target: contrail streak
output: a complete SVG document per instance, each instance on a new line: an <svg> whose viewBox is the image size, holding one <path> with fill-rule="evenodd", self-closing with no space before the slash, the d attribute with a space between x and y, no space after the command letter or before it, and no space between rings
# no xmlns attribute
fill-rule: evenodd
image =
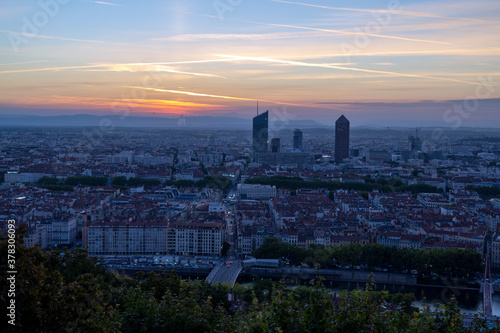
<svg viewBox="0 0 500 333"><path fill-rule="evenodd" d="M267 23L258 22L250 21L246 21L249 23L259 24L264 25L280 27L284 27L298 29L327 32L338 34L349 35L358 35L360 34L380 38L394 39L401 40L417 42L421 42L439 44L443 44L448 45L451 43L445 42L419 39L403 37L388 35L375 34L363 32L355 32L340 30L327 29L298 26L281 24Z"/></svg>
<svg viewBox="0 0 500 333"><path fill-rule="evenodd" d="M37 72L42 71L52 71L73 70L93 68L101 68L121 66L138 66L161 65L170 65L193 64L201 63L220 62L229 62L234 60L228 59L211 59L207 60L182 61L176 62L164 62L142 63L136 63L114 64L108 64L92 65L80 66L58 67L37 68L31 69L22 69L14 70L0 71L0 74L9 73Z"/></svg>
<svg viewBox="0 0 500 333"><path fill-rule="evenodd" d="M100 1L94 1L94 3L103 5L116 6L121 6L123 5L112 3Z"/></svg>
<svg viewBox="0 0 500 333"><path fill-rule="evenodd" d="M165 72L183 74L197 76L208 77L227 78L219 75L202 73L189 72L179 71L170 68L160 67L162 66L157 66L156 69L156 71L161 72Z"/></svg>
<svg viewBox="0 0 500 333"><path fill-rule="evenodd" d="M67 41L83 42L92 43L107 44L124 45L128 45L130 44L116 42L112 42L96 40L79 39L63 37L55 36L42 35L38 34L24 33L14 31L6 30L0 30L0 32L9 33L17 35L28 38L34 38L51 39Z"/></svg>
<svg viewBox="0 0 500 333"><path fill-rule="evenodd" d="M431 13L410 11L396 10L388 10L366 9L354 8L332 7L326 6L316 5L305 3L295 2L280 0L270 0L272 1L280 3L300 5L303 6L334 10L343 11L367 12L372 13L387 13L397 15L409 16L418 17L432 18L453 19L459 20L476 21L485 22L487 21L477 19L456 17L448 17L435 14Z"/></svg>
<svg viewBox="0 0 500 333"><path fill-rule="evenodd" d="M366 52L358 53L350 55L350 57L374 56L387 55L403 56L410 55L440 55L444 54L459 55L500 55L500 48L495 48L491 48L475 49L459 49L437 50L425 50L403 51L390 51L370 52ZM325 58L336 57L345 57L345 53L338 53L334 54L318 54L301 56L302 59L306 58L309 59Z"/></svg>
<svg viewBox="0 0 500 333"><path fill-rule="evenodd" d="M451 43L436 41L420 39L401 37L389 35L375 34L363 32L354 32L342 30L327 29L315 28L299 26L280 24L268 23L264 22L252 21L236 19L231 19L234 21L269 26L280 27L284 27L305 30L327 32L336 34L347 35L357 35L361 34L374 37L381 38L393 39L420 42L439 44L443 44L447 45ZM202 14L192 13L188 14L203 16L208 16Z"/></svg>
<svg viewBox="0 0 500 333"><path fill-rule="evenodd" d="M372 73L383 74L400 77L409 77L420 78L453 82L470 84L473 85L483 85L485 84L470 81L460 80L416 74L410 74L387 71L373 70L353 67L349 67L339 66L327 64L319 64L294 61L283 60L270 58L254 57L237 56L229 55L215 55L218 56L227 58L231 58L235 60L243 60L263 62L276 63L285 64L295 66L324 68L354 71Z"/></svg>
<svg viewBox="0 0 500 333"><path fill-rule="evenodd" d="M252 101L256 101L256 99L250 98L237 97L218 95L200 93L184 91L173 90L161 89L157 88L135 87L125 86L128 88L137 89L141 89L159 92L166 92L176 94L181 94L191 96L206 97L224 99L235 100ZM330 109L331 108L312 105L308 105L291 103L271 101L269 100L264 100L260 99L260 101L276 104L285 105L305 107L324 108Z"/></svg>
<svg viewBox="0 0 500 333"><path fill-rule="evenodd" d="M12 65L27 64L34 63L47 62L47 60L40 60L38 61L32 61L22 62L10 63L0 64L0 66Z"/></svg>

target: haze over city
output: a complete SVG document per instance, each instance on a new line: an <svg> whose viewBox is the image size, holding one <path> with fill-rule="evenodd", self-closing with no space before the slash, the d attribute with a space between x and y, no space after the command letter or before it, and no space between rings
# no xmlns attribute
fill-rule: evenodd
<svg viewBox="0 0 500 333"><path fill-rule="evenodd" d="M356 126L499 127L499 19L500 2L494 1L467 2L445 1L357 1L314 1L302 2L275 0L240 1L110 1L4 1L1 6L0 73L0 115L26 114L43 116L85 114L99 115L180 116L234 116L249 119L254 116L258 99L262 110L278 110L288 120L310 119L329 126L343 113Z"/></svg>
<svg viewBox="0 0 500 333"><path fill-rule="evenodd" d="M162 0L3 0L0 5L0 283L5 332L461 332L500 332L500 2L496 0Z"/></svg>

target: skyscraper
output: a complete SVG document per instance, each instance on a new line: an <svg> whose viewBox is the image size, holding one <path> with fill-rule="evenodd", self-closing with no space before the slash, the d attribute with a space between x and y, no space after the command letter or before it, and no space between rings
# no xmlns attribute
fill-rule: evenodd
<svg viewBox="0 0 500 333"><path fill-rule="evenodd" d="M274 153L279 153L280 151L281 142L280 144L280 138L273 138L271 141L271 152Z"/></svg>
<svg viewBox="0 0 500 333"><path fill-rule="evenodd" d="M294 131L293 140L293 149L296 150L302 151L303 132L299 129L295 129Z"/></svg>
<svg viewBox="0 0 500 333"><path fill-rule="evenodd" d="M411 136L409 138L410 146L410 150L413 151L421 151L422 149L422 141L418 136L419 132L419 128L417 128L416 131L416 135L415 137Z"/></svg>
<svg viewBox="0 0 500 333"><path fill-rule="evenodd" d="M268 117L269 111L265 112L253 118L253 135L252 139L253 155L253 160L256 161L256 155L259 153L263 153L267 152L268 148Z"/></svg>
<svg viewBox="0 0 500 333"><path fill-rule="evenodd" d="M342 162L344 159L349 157L349 145L350 127L350 123L346 117L343 115L335 122L335 162Z"/></svg>

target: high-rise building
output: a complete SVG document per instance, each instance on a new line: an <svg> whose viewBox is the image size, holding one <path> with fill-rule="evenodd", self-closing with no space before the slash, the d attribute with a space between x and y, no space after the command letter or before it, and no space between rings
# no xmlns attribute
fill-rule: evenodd
<svg viewBox="0 0 500 333"><path fill-rule="evenodd" d="M296 150L302 151L303 132L299 129L295 129L294 131L293 140L293 149Z"/></svg>
<svg viewBox="0 0 500 333"><path fill-rule="evenodd" d="M416 131L416 135L415 137L411 136L409 138L410 146L410 150L413 151L421 151L422 149L422 141L418 136L419 132L419 128L417 128Z"/></svg>
<svg viewBox="0 0 500 333"><path fill-rule="evenodd" d="M350 127L350 123L346 117L343 115L335 122L335 162L342 162L344 159L349 157L349 147Z"/></svg>
<svg viewBox="0 0 500 333"><path fill-rule="evenodd" d="M253 118L253 138L252 142L253 152L253 159L255 162L257 153L263 153L267 152L268 148L268 117L269 111L265 112Z"/></svg>
<svg viewBox="0 0 500 333"><path fill-rule="evenodd" d="M280 151L280 138L273 138L271 141L271 152L274 153L279 153Z"/></svg>

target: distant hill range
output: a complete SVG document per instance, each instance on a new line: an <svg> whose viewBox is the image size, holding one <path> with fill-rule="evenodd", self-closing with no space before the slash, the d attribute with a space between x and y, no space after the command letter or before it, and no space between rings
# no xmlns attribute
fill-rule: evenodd
<svg viewBox="0 0 500 333"><path fill-rule="evenodd" d="M142 116L132 115L124 117L120 115L107 115L101 116L85 114L69 115L45 116L22 114L0 114L0 128L11 127L85 127L113 126L119 128L153 128L222 129L251 130L253 120L234 113L229 115L219 116L168 117ZM410 134L414 134L415 124L411 125L408 120L386 119L351 123L351 129L356 132L370 133L370 130L378 131L382 130L397 131L411 131ZM334 130L334 122L326 123L308 120L275 121L270 117L269 129L272 131L300 129L304 130L313 129L316 134L318 130L324 129L329 131ZM499 128L483 127L462 127L457 131L444 122L432 121L421 121L417 126L428 131L435 128L462 133L468 130L488 129L498 134Z"/></svg>
<svg viewBox="0 0 500 333"><path fill-rule="evenodd" d="M93 127L104 126L127 127L143 127L166 128L178 127L195 128L247 129L252 129L252 120L238 117L218 116L199 116L178 118L168 117L153 117L112 115L100 116L84 114L72 115L49 116L0 114L0 127ZM330 127L312 120L292 120L290 121L271 121L269 127L277 129Z"/></svg>

